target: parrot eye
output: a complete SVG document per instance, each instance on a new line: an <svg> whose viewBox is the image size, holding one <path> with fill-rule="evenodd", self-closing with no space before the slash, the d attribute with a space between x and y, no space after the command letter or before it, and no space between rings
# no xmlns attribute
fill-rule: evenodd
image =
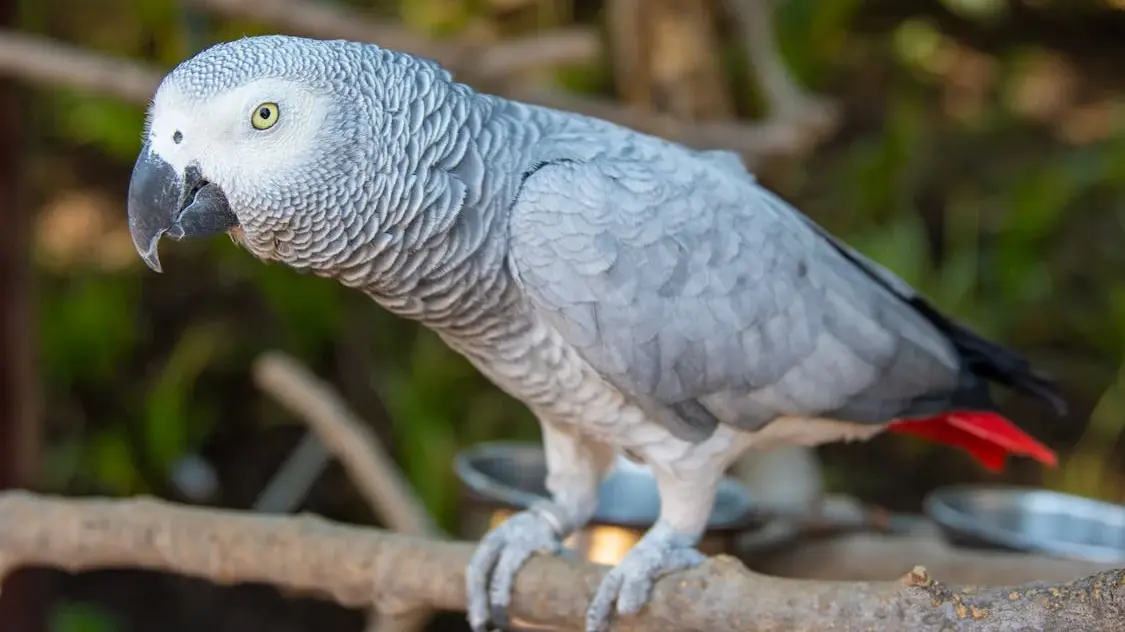
<svg viewBox="0 0 1125 632"><path fill-rule="evenodd" d="M267 102L261 104L256 107L251 117L251 123L255 129L262 130L268 129L275 125L279 116L278 104L271 102Z"/></svg>

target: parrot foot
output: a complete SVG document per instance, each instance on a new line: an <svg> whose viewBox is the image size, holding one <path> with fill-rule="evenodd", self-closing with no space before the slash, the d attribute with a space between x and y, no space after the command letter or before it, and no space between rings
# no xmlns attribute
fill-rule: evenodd
<svg viewBox="0 0 1125 632"><path fill-rule="evenodd" d="M473 632L486 632L486 625L490 620L501 629L509 629L508 610L515 578L521 567L535 553L559 554L562 550L559 532L562 526L557 519L558 511L548 502L516 514L486 534L479 543L466 570L466 586L468 602L468 620Z"/></svg>
<svg viewBox="0 0 1125 632"><path fill-rule="evenodd" d="M586 621L586 632L601 632L607 628L614 605L618 615L630 615L638 613L650 598L653 585L658 578L666 574L699 566L707 559L695 546L699 536L678 532L659 521L645 534L613 569L605 576L587 610Z"/></svg>

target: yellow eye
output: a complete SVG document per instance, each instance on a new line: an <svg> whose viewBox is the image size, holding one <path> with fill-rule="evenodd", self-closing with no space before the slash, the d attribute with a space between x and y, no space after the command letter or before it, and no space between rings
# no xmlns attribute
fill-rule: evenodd
<svg viewBox="0 0 1125 632"><path fill-rule="evenodd" d="M270 128L277 123L279 115L278 104L271 102L265 102L256 107L251 117L251 122L254 128L260 130L265 130Z"/></svg>

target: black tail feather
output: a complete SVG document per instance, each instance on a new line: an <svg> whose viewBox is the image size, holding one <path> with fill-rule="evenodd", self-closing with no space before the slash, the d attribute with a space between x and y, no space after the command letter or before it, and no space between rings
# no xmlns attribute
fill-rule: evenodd
<svg viewBox="0 0 1125 632"><path fill-rule="evenodd" d="M883 271L875 264L866 260L864 256L825 231L806 216L799 214L813 230L822 236L845 258L867 274L870 279L909 304L949 338L964 361L969 375L964 375L962 394L968 400L991 402L985 380L994 381L1011 389L1041 400L1050 405L1059 416L1066 415L1068 407L1065 398L1053 380L1035 372L1028 361L1011 350L986 339L941 313L918 294L910 295L895 287L896 278L887 271Z"/></svg>
<svg viewBox="0 0 1125 632"><path fill-rule="evenodd" d="M1027 360L1010 349L988 340L942 314L920 297L915 297L908 302L948 337L965 362L967 369L977 376L997 383L1016 391L1041 400L1050 405L1059 417L1067 414L1068 406L1065 398L1053 380L1035 371Z"/></svg>

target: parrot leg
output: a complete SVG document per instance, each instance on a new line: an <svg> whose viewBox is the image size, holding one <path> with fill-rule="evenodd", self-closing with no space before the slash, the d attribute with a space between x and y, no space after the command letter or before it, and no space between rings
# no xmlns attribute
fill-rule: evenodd
<svg viewBox="0 0 1125 632"><path fill-rule="evenodd" d="M586 632L601 632L608 628L610 617L614 610L620 615L637 614L649 600L654 582L663 575L696 567L708 558L695 548L701 538L711 511L719 476L703 484L690 478L682 480L654 470L661 499L660 518L604 578L587 610Z"/></svg>
<svg viewBox="0 0 1125 632"><path fill-rule="evenodd" d="M597 490L603 476L613 462L613 450L607 446L586 441L541 421L547 469L546 486L553 500L539 503L514 515L485 535L474 553L466 570L466 586L468 601L468 619L473 632L484 632L489 621L503 629L509 628L508 610L516 575L525 562L535 553L557 554L562 552L562 540L587 523L593 515L597 505Z"/></svg>

